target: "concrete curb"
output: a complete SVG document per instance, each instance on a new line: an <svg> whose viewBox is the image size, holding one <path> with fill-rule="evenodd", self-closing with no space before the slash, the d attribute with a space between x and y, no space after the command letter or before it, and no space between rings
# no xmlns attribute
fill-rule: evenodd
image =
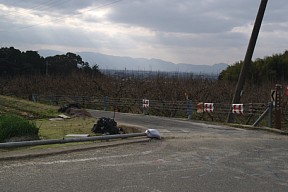
<svg viewBox="0 0 288 192"><path fill-rule="evenodd" d="M265 131L277 134L288 135L288 132L286 131L281 130L274 128L264 127L260 127L248 125L232 124L225 124L232 127L233 127L245 129L250 130L258 130Z"/></svg>
<svg viewBox="0 0 288 192"><path fill-rule="evenodd" d="M148 142L152 139L149 138L130 138L128 139L116 140L100 142L96 142L91 144L84 144L72 146L63 146L54 148L36 149L25 149L21 151L17 150L18 151L13 151L1 152L0 155L0 161L16 160L33 158L46 156L76 152L86 150L90 150L98 148L112 147L115 146L131 144L135 143Z"/></svg>

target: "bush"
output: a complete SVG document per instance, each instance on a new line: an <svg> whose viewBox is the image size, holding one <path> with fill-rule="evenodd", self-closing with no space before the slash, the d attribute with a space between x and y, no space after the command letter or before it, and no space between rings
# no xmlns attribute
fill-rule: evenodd
<svg viewBox="0 0 288 192"><path fill-rule="evenodd" d="M25 119L21 117L13 115L3 115L1 116L0 117L0 142L4 142L4 141L9 139L13 137L21 137L25 136L32 137L38 137L39 129L40 128L37 128L35 123L32 123Z"/></svg>

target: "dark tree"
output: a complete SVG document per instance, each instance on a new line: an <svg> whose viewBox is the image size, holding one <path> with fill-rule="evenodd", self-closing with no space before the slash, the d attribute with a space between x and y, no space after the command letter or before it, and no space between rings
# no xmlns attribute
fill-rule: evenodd
<svg viewBox="0 0 288 192"><path fill-rule="evenodd" d="M28 74L44 74L45 72L45 62L44 58L39 55L38 52L34 51L27 51L24 53L23 51L22 55L24 63L23 69L23 73Z"/></svg>
<svg viewBox="0 0 288 192"><path fill-rule="evenodd" d="M14 49L14 47L9 47L11 48L1 48L0 53L0 66L1 72L0 70L1 75L20 75L22 70L23 65L22 64L23 62L20 50Z"/></svg>
<svg viewBox="0 0 288 192"><path fill-rule="evenodd" d="M60 55L52 56L45 58L46 64L47 62L49 74L68 74L68 73L80 71L80 69L89 66L89 64L84 62L80 56L69 52L64 55Z"/></svg>
<svg viewBox="0 0 288 192"><path fill-rule="evenodd" d="M271 56L266 57L263 59L259 59L259 58L252 62L248 74L248 80L253 83L258 84L264 83L268 81L275 82L287 81L288 79L288 51L286 51L282 54L275 54ZM241 66L244 63L241 61L230 66L225 70L222 71L217 79L222 80L237 81L240 72Z"/></svg>
<svg viewBox="0 0 288 192"><path fill-rule="evenodd" d="M96 74L100 74L100 72L97 65L90 67L88 62L84 62L80 56L74 53L69 52L65 54L52 56L45 58L41 57L36 51L30 51L23 52L13 47L9 48L5 47L0 49L0 76L30 75L42 75L46 74L61 75L73 73L75 72L91 74L95 75Z"/></svg>

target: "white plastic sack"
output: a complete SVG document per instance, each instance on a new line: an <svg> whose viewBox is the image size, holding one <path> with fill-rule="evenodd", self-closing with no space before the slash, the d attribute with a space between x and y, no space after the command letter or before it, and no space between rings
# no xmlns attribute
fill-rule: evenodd
<svg viewBox="0 0 288 192"><path fill-rule="evenodd" d="M145 132L148 138L149 137L150 138L161 139L160 132L159 134L158 130L154 129L149 129L145 131Z"/></svg>

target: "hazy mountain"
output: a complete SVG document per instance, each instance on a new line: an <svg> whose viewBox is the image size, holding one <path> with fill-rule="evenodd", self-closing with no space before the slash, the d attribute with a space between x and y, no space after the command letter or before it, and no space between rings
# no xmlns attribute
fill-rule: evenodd
<svg viewBox="0 0 288 192"><path fill-rule="evenodd" d="M173 72L171 71L180 72L205 73L206 74L218 74L229 66L226 64L222 63L211 65L204 65L186 64L182 63L178 64L158 59L133 58L129 57L115 56L108 55L92 52L78 52L76 53L82 57L83 61L88 62L91 66L98 65L100 70L125 70L150 71L154 71ZM53 56L59 54L66 54L58 51L48 50L39 50L38 52L42 57Z"/></svg>
<svg viewBox="0 0 288 192"><path fill-rule="evenodd" d="M39 55L46 58L46 57L53 56L57 55L66 54L66 53L54 50L38 50L37 53L38 51Z"/></svg>
<svg viewBox="0 0 288 192"><path fill-rule="evenodd" d="M150 71L166 71L189 72L198 73L215 74L219 74L220 72L228 67L228 64L222 63L211 65L206 65L184 64L185 63L176 64L171 62L165 61L158 59L153 59L137 58L125 57L106 55L98 53L86 52L80 52L76 54L79 54L83 60L89 62L92 66L96 64L98 65L100 69L104 70L108 69L119 70L127 70Z"/></svg>

